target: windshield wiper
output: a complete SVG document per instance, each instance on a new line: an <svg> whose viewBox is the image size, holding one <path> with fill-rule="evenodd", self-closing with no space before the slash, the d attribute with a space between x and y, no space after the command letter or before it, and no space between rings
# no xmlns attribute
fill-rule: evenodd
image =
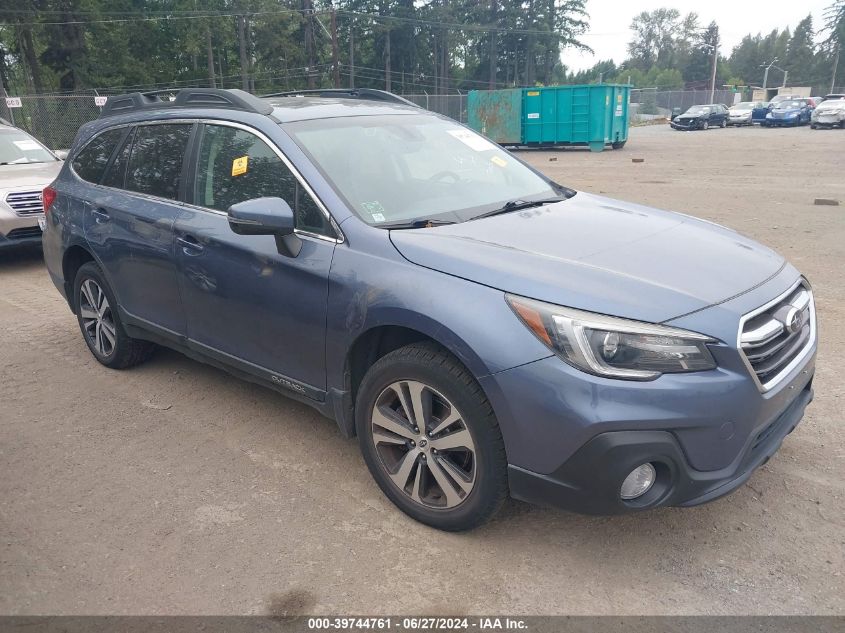
<svg viewBox="0 0 845 633"><path fill-rule="evenodd" d="M567 200L569 198L562 196L530 201L519 199L509 201L500 207L473 217L472 220L484 218L511 212L550 204Z"/></svg>
<svg viewBox="0 0 845 633"><path fill-rule="evenodd" d="M434 219L419 219L411 221L388 224L382 224L376 225L378 228L396 230L397 229L405 229L428 228L436 226L455 224L455 222L450 220Z"/></svg>

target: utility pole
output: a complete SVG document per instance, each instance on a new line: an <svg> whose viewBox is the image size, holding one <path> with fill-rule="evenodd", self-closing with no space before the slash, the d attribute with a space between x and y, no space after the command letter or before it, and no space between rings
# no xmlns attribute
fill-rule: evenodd
<svg viewBox="0 0 845 633"><path fill-rule="evenodd" d="M350 17L349 34L349 70L350 74L349 85L350 90L355 88L355 70L354 47L354 23Z"/></svg>
<svg viewBox="0 0 845 633"><path fill-rule="evenodd" d="M488 82L488 89L493 90L496 88L497 80L497 38L498 34L495 29L490 31L489 61ZM497 0L490 0L490 23L494 26L498 24L498 9Z"/></svg>
<svg viewBox="0 0 845 633"><path fill-rule="evenodd" d="M711 78L710 97L709 103L714 103L716 78L718 58L719 37L717 32L716 38L713 44L713 62Z"/></svg>
<svg viewBox="0 0 845 633"><path fill-rule="evenodd" d="M333 7L331 13L331 35L332 47L333 69L333 79L335 88L340 88L340 73L339 62L338 39L337 26L336 11Z"/></svg>
<svg viewBox="0 0 845 633"><path fill-rule="evenodd" d="M391 78L392 73L391 68L391 35L390 30L388 27L384 35L386 36L384 53L385 59L385 89L388 93L392 91Z"/></svg>
<svg viewBox="0 0 845 633"><path fill-rule="evenodd" d="M315 50L313 23L313 5L312 0L302 0L303 11L305 15L305 43L308 67L307 74L307 86L310 90L315 88L315 77L314 73L315 59Z"/></svg>
<svg viewBox="0 0 845 633"><path fill-rule="evenodd" d="M237 15L240 66L241 76L242 90L247 91L249 90L249 78L247 57L246 44L246 19L244 15Z"/></svg>
<svg viewBox="0 0 845 633"><path fill-rule="evenodd" d="M834 58L832 75L830 92L832 93L835 91L836 83L836 77L839 59L840 53L840 45L841 44L837 43L835 51L835 56Z"/></svg>
<svg viewBox="0 0 845 633"><path fill-rule="evenodd" d="M762 89L766 91L768 84L768 76L770 68L775 65L779 58L775 58L767 65L764 64L760 66L765 68Z"/></svg>

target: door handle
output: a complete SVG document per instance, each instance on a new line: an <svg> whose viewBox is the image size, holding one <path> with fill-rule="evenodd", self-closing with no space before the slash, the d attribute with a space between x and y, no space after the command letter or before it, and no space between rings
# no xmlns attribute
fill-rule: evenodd
<svg viewBox="0 0 845 633"><path fill-rule="evenodd" d="M101 208L93 208L92 213L96 223L101 224L109 221L110 219L108 212Z"/></svg>
<svg viewBox="0 0 845 633"><path fill-rule="evenodd" d="M194 238L190 236L183 237L178 237L177 242L182 246L183 252L188 255L196 255L201 253L204 251L204 247Z"/></svg>

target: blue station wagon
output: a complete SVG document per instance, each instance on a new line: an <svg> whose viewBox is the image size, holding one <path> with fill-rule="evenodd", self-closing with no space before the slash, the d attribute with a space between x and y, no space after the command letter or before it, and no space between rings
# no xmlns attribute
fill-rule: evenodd
<svg viewBox="0 0 845 633"><path fill-rule="evenodd" d="M552 181L498 146L460 124L380 91L330 91L257 97L237 90L185 89L168 101L153 93L110 97L101 118L82 127L58 178L44 191L44 252L50 276L76 316L86 344L99 363L117 370L139 364L160 344L309 404L336 422L345 437L357 436L365 463L385 495L412 518L444 530L467 530L490 519L507 496L593 514L616 514L664 506L690 506L716 499L738 488L776 452L811 400L817 341L815 308L810 283L780 255L732 230L685 216L577 191Z"/></svg>

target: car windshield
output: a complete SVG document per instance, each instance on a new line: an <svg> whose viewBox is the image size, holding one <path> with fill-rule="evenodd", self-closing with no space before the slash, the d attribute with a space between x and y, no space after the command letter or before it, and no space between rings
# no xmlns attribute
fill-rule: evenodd
<svg viewBox="0 0 845 633"><path fill-rule="evenodd" d="M786 100L788 101L783 101L777 104L777 108L782 109L800 108L805 105L803 101L797 100Z"/></svg>
<svg viewBox="0 0 845 633"><path fill-rule="evenodd" d="M287 124L285 128L354 212L367 223L375 226L410 222L421 219L460 222L496 210L509 201L530 202L562 195L550 183L495 144L457 123L432 115L413 115L363 116L313 120Z"/></svg>
<svg viewBox="0 0 845 633"><path fill-rule="evenodd" d="M737 110L743 110L741 111L752 110L755 106L755 104L751 102L743 102L735 104L730 109Z"/></svg>
<svg viewBox="0 0 845 633"><path fill-rule="evenodd" d="M9 128L0 130L0 165L53 162L57 159L39 143L27 134L17 129Z"/></svg>
<svg viewBox="0 0 845 633"><path fill-rule="evenodd" d="M690 108L684 113L687 115L692 115L697 116L709 113L709 108L705 106L694 106Z"/></svg>

